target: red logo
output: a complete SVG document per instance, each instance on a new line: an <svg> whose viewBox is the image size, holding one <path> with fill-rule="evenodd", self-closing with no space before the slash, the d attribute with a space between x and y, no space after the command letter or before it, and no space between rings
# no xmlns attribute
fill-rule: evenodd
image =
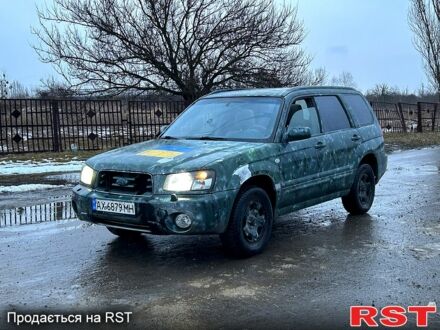
<svg viewBox="0 0 440 330"><path fill-rule="evenodd" d="M389 327L400 327L405 325L408 320L407 314L410 313L415 314L416 322L417 327L427 327L429 315L437 312L436 305L430 305L426 306L410 306L406 309L401 306L386 306L379 310L373 306L350 306L350 327L360 327L364 325L371 327L378 327L380 322L381 326Z"/></svg>

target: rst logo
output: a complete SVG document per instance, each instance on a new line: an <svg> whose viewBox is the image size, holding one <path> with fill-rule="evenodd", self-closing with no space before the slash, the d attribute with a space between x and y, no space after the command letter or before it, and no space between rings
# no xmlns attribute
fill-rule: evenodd
<svg viewBox="0 0 440 330"><path fill-rule="evenodd" d="M408 318L407 314L414 314L415 316L417 327L427 327L428 323L429 315L437 312L436 305L430 305L426 306L410 306L406 309L401 306L386 306L379 310L373 306L350 306L350 327L357 327L365 326L372 327L378 327L380 322L381 326L389 327L400 327L406 325Z"/></svg>

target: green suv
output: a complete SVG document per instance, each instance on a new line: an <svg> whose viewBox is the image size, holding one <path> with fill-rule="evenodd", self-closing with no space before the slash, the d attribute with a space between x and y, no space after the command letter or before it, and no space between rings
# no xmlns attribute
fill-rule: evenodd
<svg viewBox="0 0 440 330"><path fill-rule="evenodd" d="M186 235L195 234L219 234L226 249L237 256L250 256L261 252L270 240L274 217L340 197L345 208L350 214L363 214L369 210L373 202L376 185L386 170L387 161L381 129L368 103L360 93L350 88L328 87L298 87L290 88L230 90L214 92L199 99L189 107L155 139L110 151L90 158L82 169L80 183L73 190L73 207L79 219L106 226L112 233L129 239L142 233Z"/></svg>

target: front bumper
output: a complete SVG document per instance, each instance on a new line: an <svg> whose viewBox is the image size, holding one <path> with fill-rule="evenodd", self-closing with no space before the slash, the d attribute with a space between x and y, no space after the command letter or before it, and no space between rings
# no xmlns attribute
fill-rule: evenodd
<svg viewBox="0 0 440 330"><path fill-rule="evenodd" d="M216 234L223 233L226 229L231 210L237 191L233 190L213 193L177 195L177 200L170 195L121 195L94 190L78 184L73 189L72 205L79 219L93 223L120 228L124 228L157 234ZM117 214L92 210L92 202L94 198L125 202L135 202L136 215ZM180 213L186 213L192 218L192 224L189 229L183 230L178 228L174 223L174 217Z"/></svg>

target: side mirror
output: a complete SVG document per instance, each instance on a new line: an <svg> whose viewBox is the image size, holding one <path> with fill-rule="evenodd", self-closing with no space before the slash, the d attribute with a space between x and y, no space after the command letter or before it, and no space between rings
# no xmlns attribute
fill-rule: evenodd
<svg viewBox="0 0 440 330"><path fill-rule="evenodd" d="M311 129L308 127L288 127L286 132L284 134L284 142L288 142L307 139L311 137Z"/></svg>

